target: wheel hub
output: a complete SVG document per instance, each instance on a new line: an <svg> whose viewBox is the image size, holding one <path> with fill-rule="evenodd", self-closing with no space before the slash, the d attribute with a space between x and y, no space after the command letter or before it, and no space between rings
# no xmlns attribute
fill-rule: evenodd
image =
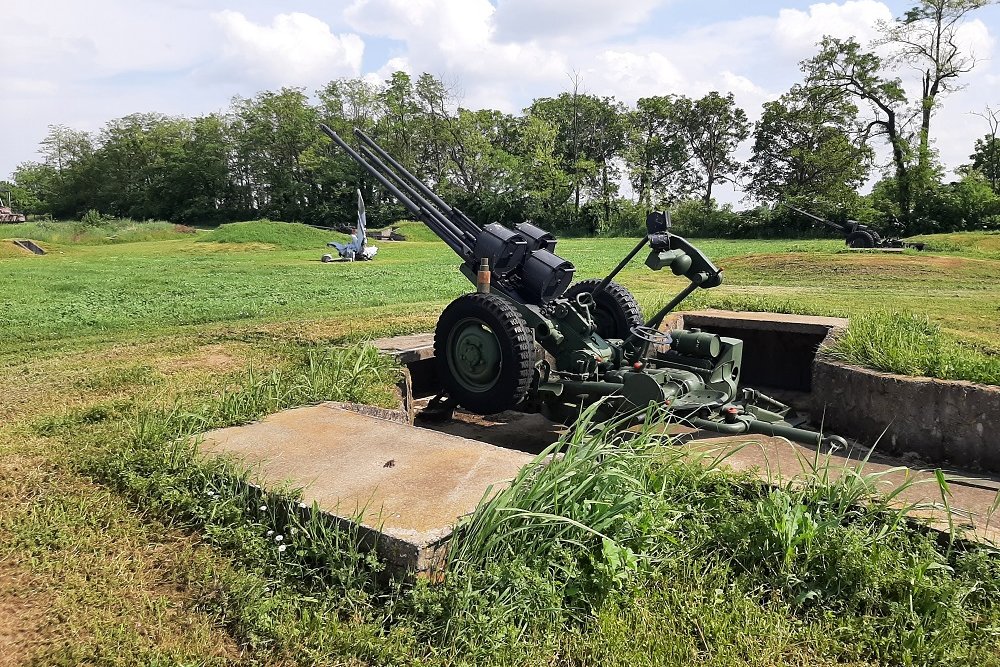
<svg viewBox="0 0 1000 667"><path fill-rule="evenodd" d="M449 365L456 380L465 387L473 391L485 391L492 387L498 380L502 357L499 343L494 333L479 320L465 320L457 325L453 331L451 345L449 345Z"/></svg>

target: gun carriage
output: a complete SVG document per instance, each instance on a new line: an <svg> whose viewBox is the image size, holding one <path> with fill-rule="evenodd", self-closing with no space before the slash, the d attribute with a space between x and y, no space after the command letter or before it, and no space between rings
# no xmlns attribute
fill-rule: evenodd
<svg viewBox="0 0 1000 667"><path fill-rule="evenodd" d="M744 350L742 340L696 330L661 330L665 317L697 289L711 289L723 283L722 270L688 240L670 232L669 215L653 211L646 218L646 234L607 277L573 282L575 266L555 253L557 241L552 234L526 221L511 229L494 222L481 227L460 210L451 206L359 129L355 129L357 150L324 124L322 131L458 255L461 272L480 290L458 297L443 310L436 326L434 344L438 373L449 401L477 414L491 414L510 409L541 412L557 420L572 421L584 407L597 403L601 416L643 420L653 410L668 420L723 434L755 433L778 436L813 445L843 446L843 439L795 426L784 420L791 408L754 390L738 386ZM668 269L688 284L647 320L632 293L613 279L643 250L648 250L645 264L654 271Z"/></svg>

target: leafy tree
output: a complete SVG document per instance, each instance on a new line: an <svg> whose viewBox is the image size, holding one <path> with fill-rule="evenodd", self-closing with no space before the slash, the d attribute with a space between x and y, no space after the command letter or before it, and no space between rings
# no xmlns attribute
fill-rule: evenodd
<svg viewBox="0 0 1000 667"><path fill-rule="evenodd" d="M617 191L618 170L616 159L621 155L624 139L623 106L612 97L600 97L579 93L575 87L573 92L561 94L554 98L536 99L528 110L529 114L540 118L557 129L555 152L560 159L561 167L572 178L574 199L574 218L579 215L584 194L601 200L604 222L609 221L611 214L611 201Z"/></svg>
<svg viewBox="0 0 1000 667"><path fill-rule="evenodd" d="M26 213L37 214L51 213L58 188L58 174L55 168L47 164L34 162L29 162L18 165L13 174L13 180L12 187L3 186L0 190L11 190L15 201Z"/></svg>
<svg viewBox="0 0 1000 667"><path fill-rule="evenodd" d="M277 92L264 92L251 99L238 98L233 101L234 113L229 132L232 149L235 200L246 210L265 216L295 220L308 220L310 203L320 198L319 185L310 177L302 156L322 139L317 134L318 113L301 89L284 88Z"/></svg>
<svg viewBox="0 0 1000 667"><path fill-rule="evenodd" d="M754 144L745 172L748 177L747 192L759 201L773 203L789 199L801 199L809 202L820 201L828 204L843 205L857 199L856 189L866 181L872 156L870 148L853 142L851 135L856 124L857 108L848 100L842 97L827 98L821 91L797 85L778 100L766 103L761 118L755 125L753 134Z"/></svg>
<svg viewBox="0 0 1000 667"><path fill-rule="evenodd" d="M575 190L573 178L564 171L556 149L558 132L556 128L538 116L528 115L517 119L517 134L514 152L519 158L522 177L523 205L523 218L531 220L546 229L557 230L564 227L567 221L573 222L575 212L571 200Z"/></svg>
<svg viewBox="0 0 1000 667"><path fill-rule="evenodd" d="M980 115L989 123L989 132L975 142L974 153L969 157L972 161L971 167L979 172L985 177L993 191L1000 195L1000 136L997 131L1000 127L1000 111L995 111L987 107L986 112Z"/></svg>
<svg viewBox="0 0 1000 667"><path fill-rule="evenodd" d="M882 136L890 146L895 174L893 191L898 214L904 223L908 223L912 212L913 192L910 143L904 131L906 96L899 79L886 75L882 59L876 54L864 51L854 38L845 40L824 36L818 55L801 63L807 77L806 86L821 91L827 101L838 103L857 101L865 105L867 122L862 131L862 138L866 140L873 136Z"/></svg>
<svg viewBox="0 0 1000 667"><path fill-rule="evenodd" d="M650 206L655 201L670 200L676 197L681 188L681 176L690 157L679 126L674 98L670 96L655 96L639 99L635 110L628 113L626 120L627 138L624 158L632 187L636 194L640 205Z"/></svg>
<svg viewBox="0 0 1000 667"><path fill-rule="evenodd" d="M686 176L692 189L702 191L702 201L707 206L711 205L713 188L717 183L732 182L740 170L734 156L735 148L750 135L750 126L745 112L736 105L732 93L723 96L715 91L696 101L685 97L678 97L675 103L677 123L686 141L687 149L692 157Z"/></svg>
<svg viewBox="0 0 1000 667"><path fill-rule="evenodd" d="M957 88L957 79L974 68L976 61L975 55L963 53L958 46L958 31L969 14L989 4L994 4L995 0L922 0L910 9L900 18L883 26L886 42L896 47L899 60L921 72L920 120L918 162L920 170L926 173L930 168L930 129L931 119L939 98Z"/></svg>

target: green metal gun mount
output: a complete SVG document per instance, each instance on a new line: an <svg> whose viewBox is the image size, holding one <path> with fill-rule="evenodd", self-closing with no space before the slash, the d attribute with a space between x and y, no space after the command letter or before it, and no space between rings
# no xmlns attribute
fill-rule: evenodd
<svg viewBox="0 0 1000 667"><path fill-rule="evenodd" d="M715 288L722 283L722 271L687 240L670 232L669 215L658 211L647 215L647 233L606 278L573 282L574 265L554 253L556 238L527 221L511 229L495 223L479 226L460 210L450 206L362 131L355 129L357 151L326 125L320 129L447 244L461 259L459 270L476 286L480 270L487 265L491 274L489 290L463 294L448 305L437 320L434 344L438 374L445 389L438 402L480 414L494 414L506 410L539 411L556 420L570 422L586 407L597 403L601 417L640 421L653 410L668 420L727 435L752 433L783 437L815 446L846 446L844 439L795 426L785 420L791 408L756 391L739 387L743 355L743 341L696 330L660 330L666 316L695 290ZM612 279L648 246L647 266L654 271L668 269L688 284L660 310L646 320L633 294Z"/></svg>

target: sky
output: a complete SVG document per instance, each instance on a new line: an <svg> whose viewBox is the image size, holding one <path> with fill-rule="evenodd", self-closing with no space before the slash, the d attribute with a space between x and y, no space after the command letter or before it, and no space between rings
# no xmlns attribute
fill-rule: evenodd
<svg viewBox="0 0 1000 667"><path fill-rule="evenodd" d="M586 93L614 96L630 105L643 96L677 94L699 97L713 90L731 92L753 121L759 117L762 103L775 99L802 78L798 62L815 54L817 41L825 34L868 42L876 36L876 23L902 14L913 2L865 0L815 3L780 0L286 0L5 0L0 26L0 180L20 163L38 159L38 144L52 124L96 132L109 120L142 111L192 116L225 110L232 98L286 86L300 86L311 92L338 77L365 77L379 82L396 70L434 73L455 91L461 106L519 112L535 98L568 90L575 75ZM991 6L974 13L961 32L960 40L979 62L962 80L964 87L945 98L931 128L941 160L949 170L967 162L975 140L989 129L973 112L1000 108L1000 63L997 59L1000 6ZM741 193L731 188L718 192L721 201L739 202ZM915 74L901 70L907 86L916 91ZM749 142L740 148L742 158L749 154Z"/></svg>

